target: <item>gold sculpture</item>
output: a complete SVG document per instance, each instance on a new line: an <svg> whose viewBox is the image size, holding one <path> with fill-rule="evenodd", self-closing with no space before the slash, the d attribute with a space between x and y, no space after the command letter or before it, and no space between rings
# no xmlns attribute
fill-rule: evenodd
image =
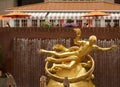
<svg viewBox="0 0 120 87"><path fill-rule="evenodd" d="M105 48L100 47L95 44L96 40L97 42L97 37L93 35L90 36L88 41L82 40L80 40L81 32L79 28L75 28L74 30L76 34L76 36L74 40L74 44L78 46L73 46L69 48L67 48L62 45L58 44L53 46L53 50L55 51L50 51L42 49L40 49L40 53L46 53L51 54L51 56L46 58L46 63L45 68L46 72L51 79L50 80L47 86L48 87L62 87L63 85L64 77L68 77L68 81L70 82L70 87L95 87L95 86L92 82L92 80L94 77L93 73L94 69L94 61L92 57L91 57L89 53L94 50L100 50L105 51L113 49L117 47L116 45L112 45L111 47ZM49 65L51 63L53 63L51 68ZM87 61L83 61L86 59L87 59Z"/></svg>

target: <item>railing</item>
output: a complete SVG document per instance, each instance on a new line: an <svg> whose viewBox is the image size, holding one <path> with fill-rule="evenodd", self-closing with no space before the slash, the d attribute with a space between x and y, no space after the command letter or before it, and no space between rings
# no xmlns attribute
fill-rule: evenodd
<svg viewBox="0 0 120 87"><path fill-rule="evenodd" d="M19 28L21 27L17 27L15 28L0 28L0 33L6 33L6 35L9 34L7 35L11 34L10 35L12 34L12 36L23 37L32 38L36 37L45 38L74 38L75 34L74 33L73 28L64 28L60 27L54 28L49 28L33 27L25 27ZM116 39L120 38L120 27L118 28L81 28L82 33L81 38L87 38L91 35L95 35L99 38L97 39L114 39L118 38Z"/></svg>

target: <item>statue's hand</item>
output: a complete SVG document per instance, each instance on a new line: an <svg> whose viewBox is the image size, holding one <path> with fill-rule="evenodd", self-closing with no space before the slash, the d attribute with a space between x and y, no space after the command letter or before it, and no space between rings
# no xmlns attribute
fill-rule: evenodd
<svg viewBox="0 0 120 87"><path fill-rule="evenodd" d="M113 49L117 48L117 45L113 45L112 44L111 49Z"/></svg>
<svg viewBox="0 0 120 87"><path fill-rule="evenodd" d="M47 70L53 74L55 74L57 69L59 68L57 68L55 63L53 63L52 67Z"/></svg>
<svg viewBox="0 0 120 87"><path fill-rule="evenodd" d="M56 71L58 68L54 62L51 68L52 71Z"/></svg>
<svg viewBox="0 0 120 87"><path fill-rule="evenodd" d="M92 65L92 61L88 60L90 61L87 61L86 65L88 66L86 67L91 67Z"/></svg>
<svg viewBox="0 0 120 87"><path fill-rule="evenodd" d="M59 65L55 63L54 62L51 68L51 69L56 71L56 70L60 69Z"/></svg>
<svg viewBox="0 0 120 87"><path fill-rule="evenodd" d="M92 65L92 61L87 61L87 63L81 63L83 67L91 67Z"/></svg>
<svg viewBox="0 0 120 87"><path fill-rule="evenodd" d="M86 80L94 79L94 74L91 74Z"/></svg>
<svg viewBox="0 0 120 87"><path fill-rule="evenodd" d="M53 63L53 67L52 65L51 69L55 69L56 71L57 67L55 63Z"/></svg>
<svg viewBox="0 0 120 87"><path fill-rule="evenodd" d="M39 53L43 53L47 51L43 49L41 49L40 48Z"/></svg>

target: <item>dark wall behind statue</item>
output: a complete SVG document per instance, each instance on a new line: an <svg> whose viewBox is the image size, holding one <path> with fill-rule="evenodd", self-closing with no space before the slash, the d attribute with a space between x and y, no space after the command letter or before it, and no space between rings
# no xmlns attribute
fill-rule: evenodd
<svg viewBox="0 0 120 87"><path fill-rule="evenodd" d="M40 48L47 49L51 49L53 44L56 43L61 43L65 45L63 46L73 45L73 39L75 38L75 34L73 30L73 28L48 28L50 29L42 28L7 28L1 28L0 31L0 44L2 48L3 58L3 69L4 73L7 72L11 73L14 77L16 81L17 85L17 87L39 87L39 80L40 76L45 74L44 71L44 65L45 63L44 59L46 55L41 55L37 52ZM95 62L95 73L94 71L95 77L94 82L96 86L97 87L120 87L120 82L119 84L120 78L120 73L119 75L120 69L120 43L120 28L83 28L85 29L81 29L82 33L81 38L84 39L88 39L89 36L92 35L92 34L97 36L99 40L97 41L99 42L95 43L102 47L108 47L114 44L118 45L118 49L113 51L104 52L98 51L93 53L92 56L94 58Z"/></svg>

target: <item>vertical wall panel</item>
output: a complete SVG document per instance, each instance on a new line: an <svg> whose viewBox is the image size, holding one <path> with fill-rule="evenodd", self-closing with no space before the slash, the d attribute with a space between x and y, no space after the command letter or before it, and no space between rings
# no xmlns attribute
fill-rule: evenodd
<svg viewBox="0 0 120 87"><path fill-rule="evenodd" d="M11 70L15 71L13 72L16 77L16 80L18 87L28 87L32 86L35 87L39 87L39 79L41 75L45 75L44 68L45 63L44 59L45 61L45 56L43 56L38 52L40 48L45 49L52 50L52 47L55 43L56 45L59 41L59 43L63 43L63 45L69 44L70 47L70 43L68 43L70 39L47 39L43 40L39 39L32 39L18 38L14 38L14 42L12 43L14 43L13 50L14 57L13 57L14 62L13 64L14 68Z"/></svg>
<svg viewBox="0 0 120 87"><path fill-rule="evenodd" d="M44 69L44 65L45 63L44 58L48 55L39 54L38 51L41 48L49 50L51 50L53 45L54 44L58 43L63 44L68 47L71 47L69 46L73 45L73 39L75 36L73 29L61 28L59 29L50 29L32 28L13 28L9 29L0 29L0 44L2 48L3 54L3 67L4 65L3 71L11 73L14 77L16 81L17 85L17 87L39 87L39 78L40 76L45 74ZM93 28L90 28L86 29L80 29L82 30L82 34L81 38L84 39L88 39L89 36L93 34L97 36L100 40L98 40L96 44L97 44L102 47L108 47L113 44L117 44L118 46L117 50L104 52L99 51L95 51L91 54L95 61L95 73L94 71L95 77L94 82L96 86L97 87L120 87L120 82L119 84L120 78L120 73L119 75L120 69L120 33L120 29L116 29L100 28L101 29Z"/></svg>

